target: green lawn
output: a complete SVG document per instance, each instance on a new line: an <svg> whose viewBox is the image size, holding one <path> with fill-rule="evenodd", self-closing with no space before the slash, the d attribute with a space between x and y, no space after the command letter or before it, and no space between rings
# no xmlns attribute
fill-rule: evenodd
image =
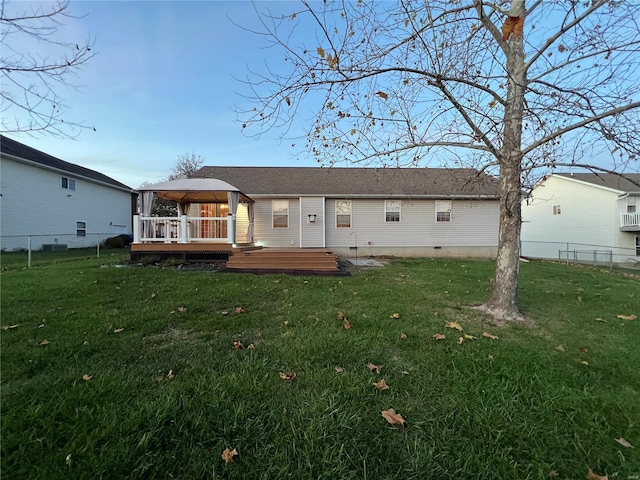
<svg viewBox="0 0 640 480"><path fill-rule="evenodd" d="M114 266L124 255L108 252L97 258L43 263L29 270L11 260L11 254L2 254L2 326L18 326L1 331L2 478L15 479L176 478L183 479L545 479L555 472L560 479L584 479L589 467L601 475L626 480L640 475L640 320L622 320L617 315L640 315L640 278L625 272L530 262L521 266L520 304L535 326L496 327L467 305L480 304L489 294L494 266L490 261L411 259L389 261L384 268L359 270L351 277L257 276L175 268ZM408 422L405 427L388 424L380 413L392 407ZM456 321L472 339L457 343L462 333L444 325ZM220 456L227 447L239 453L229 465ZM390 388L380 392L371 384L384 378ZM343 312L352 328L346 330L338 312ZM635 448L622 447L615 439L624 438ZM368 362L382 367L380 373L369 371ZM280 379L280 374L297 374L294 380ZM234 350L234 342L253 347ZM483 331L500 337L494 340L482 336ZM436 333L445 334L445 340L433 340Z"/></svg>

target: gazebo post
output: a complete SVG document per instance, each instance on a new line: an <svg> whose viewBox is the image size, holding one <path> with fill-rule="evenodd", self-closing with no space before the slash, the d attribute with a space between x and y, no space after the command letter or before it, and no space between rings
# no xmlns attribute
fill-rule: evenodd
<svg viewBox="0 0 640 480"><path fill-rule="evenodd" d="M234 244L236 239L235 238L236 234L235 229L236 225L235 224L235 217L233 214L229 213L227 217L227 244Z"/></svg>
<svg viewBox="0 0 640 480"><path fill-rule="evenodd" d="M181 234L181 238L180 243L188 243L188 216L183 214L180 217Z"/></svg>

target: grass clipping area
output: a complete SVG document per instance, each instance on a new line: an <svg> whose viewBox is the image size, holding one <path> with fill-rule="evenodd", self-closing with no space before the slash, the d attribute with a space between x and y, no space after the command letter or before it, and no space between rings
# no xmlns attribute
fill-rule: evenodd
<svg viewBox="0 0 640 480"><path fill-rule="evenodd" d="M634 275L591 268L532 262L521 266L520 305L533 325L491 326L488 318L467 306L482 303L490 293L493 265L490 261L411 259L389 261L385 268L356 270L353 276L339 278L233 274L151 267L101 269L101 259L86 259L2 271L2 424L1 465L3 477L38 479L100 478L357 479L501 479L586 478L637 478L640 474L640 324L640 280Z"/></svg>

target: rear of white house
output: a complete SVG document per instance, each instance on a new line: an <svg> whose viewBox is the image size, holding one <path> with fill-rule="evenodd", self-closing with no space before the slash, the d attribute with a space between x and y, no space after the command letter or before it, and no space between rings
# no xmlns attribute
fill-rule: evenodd
<svg viewBox="0 0 640 480"><path fill-rule="evenodd" d="M577 173L572 175L557 174L544 178L532 191L530 197L523 201L522 212L522 254L531 257L603 263L634 263L640 259L640 187L620 176L611 174L599 174ZM629 174L628 178L640 183L640 174Z"/></svg>
<svg viewBox="0 0 640 480"><path fill-rule="evenodd" d="M8 138L2 135L0 153L0 248L4 251L24 249L30 247L35 250L46 248L56 249L90 247L112 235L131 233L134 196L131 188L103 174L56 158Z"/></svg>
<svg viewBox="0 0 640 480"><path fill-rule="evenodd" d="M497 251L499 214L496 179L469 169L412 169L257 167L203 167L195 176L219 179L232 184L252 199L254 212L253 237L259 246L283 248L328 248L338 255L365 255L494 257ZM236 225L236 239L247 239L248 219L247 205L238 206ZM196 205L191 205L191 212L202 210Z"/></svg>

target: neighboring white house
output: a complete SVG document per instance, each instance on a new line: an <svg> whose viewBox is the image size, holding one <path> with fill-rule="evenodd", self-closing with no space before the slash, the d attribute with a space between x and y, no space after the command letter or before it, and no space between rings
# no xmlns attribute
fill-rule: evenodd
<svg viewBox="0 0 640 480"><path fill-rule="evenodd" d="M239 167L206 166L199 170L194 176L221 180L234 186L254 202L238 204L235 238L242 239L252 237L256 244L267 247L328 248L338 255L351 255L356 246L360 255L432 256L470 256L493 257L497 253L499 217L498 183L495 178L470 169L390 168ZM215 206L203 204L190 204L189 217L226 216L225 205ZM249 208L253 209L253 231L249 234Z"/></svg>
<svg viewBox="0 0 640 480"><path fill-rule="evenodd" d="M75 248L91 246L111 235L131 233L135 196L131 188L103 174L56 158L4 136L0 136L0 248L5 251L27 248L30 241L32 249L51 248Z"/></svg>
<svg viewBox="0 0 640 480"><path fill-rule="evenodd" d="M614 174L575 173L571 174L553 174L540 181L522 205L522 255L531 257L570 260L608 262L610 258L613 263L634 263L640 259L640 187L626 179ZM628 178L640 184L640 174L628 174Z"/></svg>

